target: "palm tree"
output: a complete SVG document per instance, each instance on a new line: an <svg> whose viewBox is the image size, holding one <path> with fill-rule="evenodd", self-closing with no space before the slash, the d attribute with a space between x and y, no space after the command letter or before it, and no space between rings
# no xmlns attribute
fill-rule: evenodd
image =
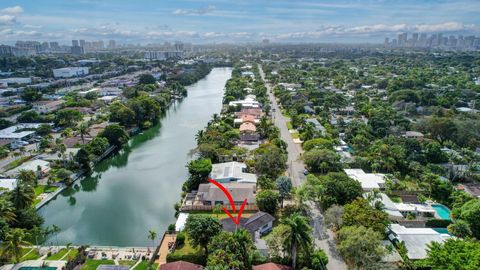
<svg viewBox="0 0 480 270"><path fill-rule="evenodd" d="M35 245L38 246L38 238L43 236L44 234L44 230L41 228L37 226L35 226L31 229L30 234L34 237L35 241Z"/></svg>
<svg viewBox="0 0 480 270"><path fill-rule="evenodd" d="M155 250L155 246L154 242L157 236L157 235L156 231L152 230L149 230L148 235L148 237L151 241L152 239L152 246Z"/></svg>
<svg viewBox="0 0 480 270"><path fill-rule="evenodd" d="M1 199L0 200L0 217L4 219L5 221L10 222L15 221L16 219L15 209L12 203L12 202L9 201L3 198Z"/></svg>
<svg viewBox="0 0 480 270"><path fill-rule="evenodd" d="M296 270L297 255L298 249L302 249L307 250L311 247L312 240L311 235L312 229L308 223L307 218L302 216L297 213L293 213L290 217L285 218L281 223L285 225L290 229L286 232L283 244L285 249L289 252L292 259L292 267Z"/></svg>
<svg viewBox="0 0 480 270"><path fill-rule="evenodd" d="M79 131L82 141L82 143L85 144L84 140L84 136L88 134L89 134L90 129L89 128L88 124L84 123L82 123L82 125L81 123L79 127Z"/></svg>
<svg viewBox="0 0 480 270"><path fill-rule="evenodd" d="M19 262L22 254L22 249L21 249L23 245L31 245L30 243L24 240L26 238L27 234L24 229L16 228L11 230L7 233L5 240L2 245L2 255L6 254L13 255L15 260L14 259L15 264Z"/></svg>
<svg viewBox="0 0 480 270"><path fill-rule="evenodd" d="M11 196L12 194L12 202L15 208L18 209L24 209L28 207L32 204L34 200L35 194L33 187L27 184L22 183L18 183L16 188L12 191Z"/></svg>
<svg viewBox="0 0 480 270"><path fill-rule="evenodd" d="M58 234L61 230L62 229L58 226L54 224L53 224L51 229L47 228L47 234L51 234L55 235L55 238L58 246Z"/></svg>

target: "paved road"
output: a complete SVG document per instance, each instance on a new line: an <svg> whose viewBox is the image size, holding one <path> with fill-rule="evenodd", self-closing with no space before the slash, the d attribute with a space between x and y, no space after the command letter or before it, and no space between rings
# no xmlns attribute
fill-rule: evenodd
<svg viewBox="0 0 480 270"><path fill-rule="evenodd" d="M281 137L287 144L288 158L288 173L291 179L294 186L298 186L302 184L306 178L303 173L305 169L305 165L301 159L301 155L303 152L301 145L293 142L293 139L287 128L287 118L282 114L277 102L271 90L271 87L267 82L266 85L271 103L271 107L273 112L272 117L274 122L276 126L280 129ZM263 71L260 66L259 69L262 79L265 80Z"/></svg>
<svg viewBox="0 0 480 270"><path fill-rule="evenodd" d="M303 151L300 144L295 144L291 135L288 130L286 117L281 114L281 111L268 83L265 83L268 91L272 109L274 112L272 116L275 124L280 129L281 137L287 144L288 156L288 172L294 186L299 186L304 182L306 177L303 173L305 166L301 158ZM312 202L308 202L309 210L310 214L315 246L325 251L329 259L327 266L328 270L343 270L347 268L342 258L337 253L334 240L334 235L332 231L327 229L324 223L324 218L319 207ZM264 72L259 64L259 71L262 78L265 82Z"/></svg>

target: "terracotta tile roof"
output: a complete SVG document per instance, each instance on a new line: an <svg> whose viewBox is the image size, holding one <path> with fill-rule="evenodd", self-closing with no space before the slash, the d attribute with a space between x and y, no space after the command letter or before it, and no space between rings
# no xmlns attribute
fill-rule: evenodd
<svg viewBox="0 0 480 270"><path fill-rule="evenodd" d="M278 264L272 263L267 263L265 264L257 265L252 267L252 270L292 270L292 268L291 267Z"/></svg>
<svg viewBox="0 0 480 270"><path fill-rule="evenodd" d="M240 132L247 131L255 132L256 130L256 129L255 125L249 122L247 122L240 125L240 129L239 127Z"/></svg>
<svg viewBox="0 0 480 270"><path fill-rule="evenodd" d="M202 270L203 268L203 266L191 263L184 261L177 261L175 262L167 263L160 266L160 270Z"/></svg>

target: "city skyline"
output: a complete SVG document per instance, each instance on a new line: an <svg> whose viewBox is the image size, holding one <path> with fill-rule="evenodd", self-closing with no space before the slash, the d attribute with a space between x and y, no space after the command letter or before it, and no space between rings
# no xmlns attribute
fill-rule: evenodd
<svg viewBox="0 0 480 270"><path fill-rule="evenodd" d="M235 1L227 0L205 1L187 0L161 2L142 0L133 2L121 1L97 1L83 0L64 2L56 0L35 1L7 0L0 4L0 36L4 44L12 44L19 40L59 41L64 44L70 43L72 39L107 40L115 39L122 43L147 43L180 40L196 43L231 42L258 42L265 38L273 42L327 42L362 43L382 43L384 38L404 32L434 33L476 35L480 33L480 18L474 13L480 9L480 2L471 0L453 1L401 1L380 1L376 0L360 1L314 1L306 0L302 2L280 1Z"/></svg>

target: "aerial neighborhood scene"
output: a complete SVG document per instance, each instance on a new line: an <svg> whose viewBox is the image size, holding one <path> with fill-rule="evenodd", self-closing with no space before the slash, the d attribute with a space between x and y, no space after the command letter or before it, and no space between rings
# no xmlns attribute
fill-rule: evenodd
<svg viewBox="0 0 480 270"><path fill-rule="evenodd" d="M394 270L480 270L480 2L476 0L385 1L369 0L239 1L227 0L129 1L49 0L1 0L0 5L0 270Z"/></svg>

